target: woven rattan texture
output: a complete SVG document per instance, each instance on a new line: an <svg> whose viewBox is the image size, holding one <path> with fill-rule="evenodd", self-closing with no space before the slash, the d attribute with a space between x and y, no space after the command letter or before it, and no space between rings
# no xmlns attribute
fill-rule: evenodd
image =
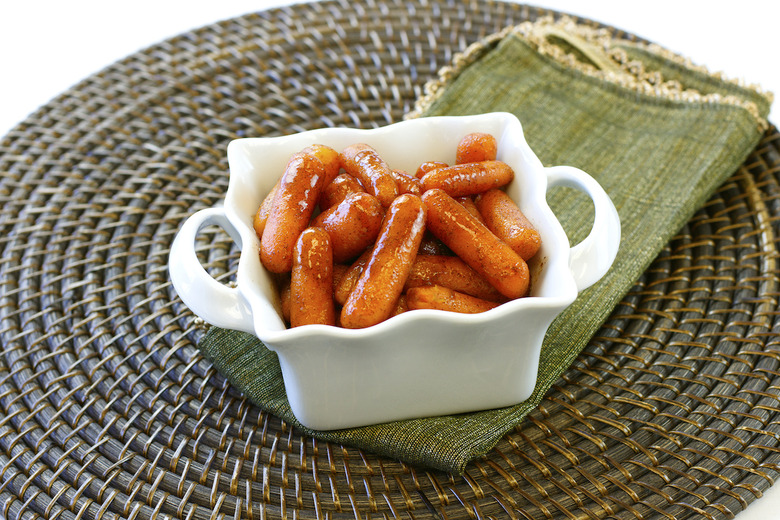
<svg viewBox="0 0 780 520"><path fill-rule="evenodd" d="M131 56L82 82L33 114L0 141L0 516L7 518L107 519L150 518L578 518L730 518L759 496L779 476L780 446L777 244L780 209L780 136L773 127L739 172L696 215L653 264L573 366L526 421L459 477L410 467L360 451L307 438L245 400L198 353L195 345L203 331L170 287L166 267L169 245L180 223L194 211L219 203L227 187L226 143L235 137L276 135L330 125L372 127L398 121L421 93L422 85L458 51L487 34L546 13L516 4L441 2L317 3L250 15L193 31ZM230 280L238 250L220 233L203 233L200 257L218 279Z"/></svg>

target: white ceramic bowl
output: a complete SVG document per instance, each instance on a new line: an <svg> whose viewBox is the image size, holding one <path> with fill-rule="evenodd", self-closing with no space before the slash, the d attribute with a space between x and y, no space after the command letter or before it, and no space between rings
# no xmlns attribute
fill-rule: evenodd
<svg viewBox="0 0 780 520"><path fill-rule="evenodd" d="M472 116L419 118L369 130L341 128L320 129L282 137L237 139L228 145L230 179L224 205L197 212L185 221L172 245L169 266L172 283L186 305L209 324L253 333L278 355L291 408L299 422L313 429L336 429L418 417L458 413L513 405L530 397L535 384L542 340L553 319L576 299L578 293L605 275L616 255L620 238L620 221L611 200L594 179L580 170L564 166L544 168L525 141L519 120L509 113L492 113ZM498 158L513 167L516 177L506 190L542 235L542 248L529 264L532 275L531 296L506 303L485 313L468 315L432 310L409 311L366 329L350 330L318 324L287 329L281 317L279 298L269 275L258 259L259 242L252 228L253 215L282 172L290 155L312 144L325 144L337 150L361 141L373 146L391 167L414 172L422 162L436 160L453 164L457 142L467 133L478 131L492 133L498 140ZM199 230L210 223L223 227L241 248L234 288L222 284L208 275L197 259L193 246ZM573 247L545 200L548 188L564 185L584 191L594 202L595 220L588 238Z"/></svg>

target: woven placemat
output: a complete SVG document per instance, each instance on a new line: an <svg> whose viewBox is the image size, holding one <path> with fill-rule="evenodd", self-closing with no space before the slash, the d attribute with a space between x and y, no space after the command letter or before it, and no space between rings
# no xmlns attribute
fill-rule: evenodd
<svg viewBox="0 0 780 520"><path fill-rule="evenodd" d="M203 330L170 286L166 266L171 238L187 215L222 201L228 182L225 148L231 138L285 134L325 126L376 127L400 120L422 93L423 84L469 44L508 25L554 13L517 4L446 2L325 2L260 12L192 31L135 54L78 84L37 111L0 140L0 517L76 519L207 518L566 518L573 519L730 518L757 498L778 478L780 455L780 362L777 251L780 216L780 133L772 126L746 163L687 224L636 284L588 347L529 418L459 476L418 469L351 448L313 440L247 402L195 349ZM200 257L216 278L231 280L239 250L218 231L200 236Z"/></svg>

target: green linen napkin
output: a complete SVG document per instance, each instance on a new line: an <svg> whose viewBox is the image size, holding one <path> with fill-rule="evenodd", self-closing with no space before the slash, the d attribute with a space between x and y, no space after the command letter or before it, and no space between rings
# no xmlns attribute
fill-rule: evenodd
<svg viewBox="0 0 780 520"><path fill-rule="evenodd" d="M611 196L622 219L621 249L611 271L597 284L580 294L576 302L551 325L543 347L536 390L530 400L512 407L451 416L418 419L336 431L310 431L295 420L286 398L277 357L251 335L211 327L199 344L201 351L231 383L256 404L316 438L353 446L412 464L461 474L470 460L485 454L534 407L583 348L664 245L723 182L739 167L764 132L771 96L709 73L660 48L612 39L608 32L579 25L567 18L557 21L550 18L509 28L469 47L428 86L411 117L475 114L496 111L512 111L522 122L527 141L545 165L573 165L593 175ZM586 235L592 222L581 216L593 213L588 199L563 189L550 194L549 201L574 243Z"/></svg>

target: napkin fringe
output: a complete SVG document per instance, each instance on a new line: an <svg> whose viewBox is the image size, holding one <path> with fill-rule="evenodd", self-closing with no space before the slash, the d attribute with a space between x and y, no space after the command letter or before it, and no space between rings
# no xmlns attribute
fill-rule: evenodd
<svg viewBox="0 0 780 520"><path fill-rule="evenodd" d="M694 64L688 59L656 44L647 44L615 38L606 30L581 24L566 16L556 20L550 15L532 22L528 21L515 26L509 26L474 43L453 57L452 64L441 68L437 77L427 82L412 111L406 114L405 119L417 118L432 105L450 83L466 68L496 46L501 40L510 35L515 35L527 41L541 54L551 58L561 64L585 74L646 95L668 100L691 103L732 105L745 109L754 117L761 133L768 128L768 121L762 116L756 103L736 95L725 95L716 93L704 94L694 89L685 87L677 80L665 80L659 71L648 71L640 60L631 60L625 50L617 45L629 45L646 51L687 69L756 93L772 104L773 94L754 84L747 84L741 80L727 78L722 72L710 72L706 67ZM575 48L592 63L587 62L550 40L554 38L562 39Z"/></svg>

